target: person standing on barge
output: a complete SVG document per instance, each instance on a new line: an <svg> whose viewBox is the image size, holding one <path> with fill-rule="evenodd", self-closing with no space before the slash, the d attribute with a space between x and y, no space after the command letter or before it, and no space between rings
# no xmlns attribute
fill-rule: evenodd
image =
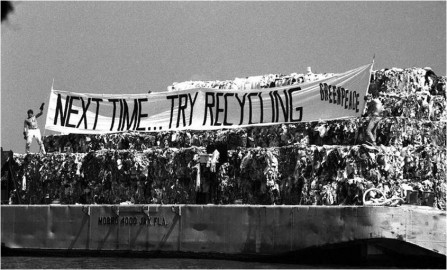
<svg viewBox="0 0 447 270"><path fill-rule="evenodd" d="M40 153L45 154L47 154L46 153L43 142L42 143L41 133L37 123L37 118L41 116L43 114L44 104L46 103L42 103L40 107L40 112L37 114L35 116L33 110L30 109L27 111L28 117L24 122L24 129L23 134L26 141L26 153L29 154L30 152L30 148L32 141L33 138L35 137L40 147Z"/></svg>

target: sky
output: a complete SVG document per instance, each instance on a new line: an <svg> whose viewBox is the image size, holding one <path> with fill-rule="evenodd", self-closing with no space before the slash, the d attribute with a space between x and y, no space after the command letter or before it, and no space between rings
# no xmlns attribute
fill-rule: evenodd
<svg viewBox="0 0 447 270"><path fill-rule="evenodd" d="M22 134L27 110L32 108L36 113L42 101L47 104L54 78L54 89L83 93L130 94L164 91L174 82L193 80L226 80L242 77L269 74L305 73L308 66L315 73L340 73L370 63L375 54L375 69L390 68L431 67L437 75L446 75L446 2L404 2L400 1L386 2L214 2L201 1L197 2L182 1L170 2L111 2L59 1L37 2L13 2L14 11L1 26L1 147L21 154L25 152L25 141ZM46 109L38 121L42 135L56 134L45 130ZM34 141L31 148L32 153L38 151L38 144Z"/></svg>

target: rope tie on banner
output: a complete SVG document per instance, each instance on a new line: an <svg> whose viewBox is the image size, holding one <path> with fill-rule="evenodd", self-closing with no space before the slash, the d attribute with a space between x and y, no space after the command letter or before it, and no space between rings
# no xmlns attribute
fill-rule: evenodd
<svg viewBox="0 0 447 270"><path fill-rule="evenodd" d="M371 188L367 190L366 190L363 195L363 205L378 206L399 206L405 201L401 198L392 196L392 198L388 199L382 191L376 188ZM371 198L368 200L366 200L366 195L372 191L380 193L381 197L379 198Z"/></svg>

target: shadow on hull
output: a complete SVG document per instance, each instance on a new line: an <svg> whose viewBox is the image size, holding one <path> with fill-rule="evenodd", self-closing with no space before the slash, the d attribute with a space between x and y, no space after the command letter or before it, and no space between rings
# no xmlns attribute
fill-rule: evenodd
<svg viewBox="0 0 447 270"><path fill-rule="evenodd" d="M100 250L94 251L90 250L22 249L13 249L6 247L2 244L1 252L2 256L53 257L114 257L137 258L182 258L206 260L206 259L229 260L247 262L257 262L273 264L277 263L294 265L295 264L304 265L340 267L343 268L347 266L367 268L387 268L385 267L397 268L446 269L446 256L442 255L403 241L392 239L369 239L367 240L359 240L308 248L297 251L274 255L252 254L236 254L189 252L157 251L110 251Z"/></svg>

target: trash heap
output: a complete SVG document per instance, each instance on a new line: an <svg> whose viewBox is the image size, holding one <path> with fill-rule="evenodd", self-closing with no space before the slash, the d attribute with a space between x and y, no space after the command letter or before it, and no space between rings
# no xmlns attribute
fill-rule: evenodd
<svg viewBox="0 0 447 270"><path fill-rule="evenodd" d="M381 98L385 109L377 134L377 148L364 146L364 133L369 117L352 119L243 128L214 131L188 131L140 133L131 132L115 134L93 135L74 134L45 136L44 142L48 155L32 154L28 155L14 154L13 158L2 169L2 185L6 184L11 187L9 203L39 204L44 203L79 204L182 204L186 203L249 204L352 205L361 205L364 191L372 187L380 189L388 198L395 197L403 198L408 203L433 206L446 210L446 122L447 118L445 85L446 77L438 77L429 69L410 68L402 69L393 68L374 71L369 91L370 98ZM194 86L221 89L247 89L283 86L271 83L271 81L296 84L328 76L324 74L309 76L292 74L250 77L232 82L195 82ZM170 91L185 89L193 84L188 83L171 85ZM205 162L201 159L205 154L210 157Z"/></svg>
<svg viewBox="0 0 447 270"><path fill-rule="evenodd" d="M66 152L87 153L91 151L108 150L134 150L141 151L153 148L187 148L193 146L206 146L218 143L225 143L229 149L260 147L264 148L271 147L279 147L298 144L303 146L316 145L356 145L364 142L364 134L369 118L361 118L320 122L288 124L258 127L241 128L215 131L188 131L141 133L136 132L96 135L75 134L65 135L51 135L45 137L44 142L47 152ZM385 146L398 145L422 145L431 144L439 146L446 146L446 131L447 123L443 121L429 121L397 117L391 117L382 119L377 135L377 143Z"/></svg>
<svg viewBox="0 0 447 270"><path fill-rule="evenodd" d="M269 74L261 76L253 76L242 78L236 78L233 80L217 81L187 81L179 83L175 82L167 88L168 92L185 90L189 89L200 88L223 89L228 90L241 90L262 89L286 86L308 82L311 82L331 77L335 74L333 73L315 74L310 72L306 74L293 73L289 75L277 74Z"/></svg>

